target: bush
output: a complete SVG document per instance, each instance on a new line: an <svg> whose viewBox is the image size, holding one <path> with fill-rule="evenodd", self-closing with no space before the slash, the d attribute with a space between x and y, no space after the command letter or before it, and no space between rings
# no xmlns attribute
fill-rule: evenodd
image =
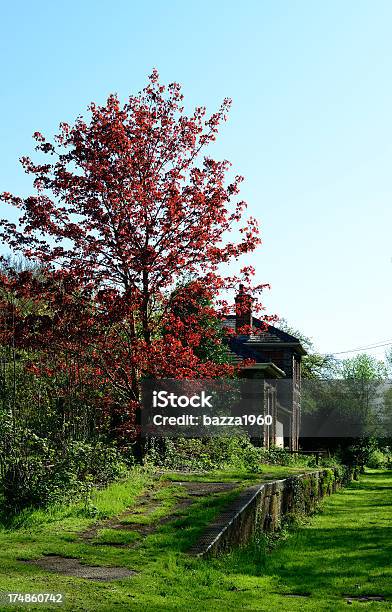
<svg viewBox="0 0 392 612"><path fill-rule="evenodd" d="M262 462L273 465L290 466L297 466L316 467L316 459L314 455L303 455L295 453L291 453L287 450L279 447L271 447L268 449L261 449L261 454Z"/></svg>
<svg viewBox="0 0 392 612"><path fill-rule="evenodd" d="M197 438L193 439L185 438L159 440L155 439L149 439L145 461L153 465L167 469L178 470L200 470L223 469L227 467L242 469L252 472L260 472L260 464L266 463L272 465L316 467L316 458L312 455L305 456L291 453L285 449L274 447L267 449L255 446L246 435L237 436L224 436L201 439ZM335 465L337 461L333 459L331 465Z"/></svg>
<svg viewBox="0 0 392 612"><path fill-rule="evenodd" d="M116 449L102 442L90 443L79 441L72 441L60 448L47 439L40 437L29 431L25 431L13 436L11 444L10 438L0 440L0 453L1 475L0 484L2 496L2 510L5 517L13 515L28 507L45 507L51 504L69 500L76 497L88 497L92 485L103 486L126 473L127 468ZM8 448L8 453L3 452Z"/></svg>
<svg viewBox="0 0 392 612"><path fill-rule="evenodd" d="M363 470L364 466L368 464L373 452L377 450L377 441L373 438L362 438L348 445L342 449L342 463L352 467L357 467Z"/></svg>
<svg viewBox="0 0 392 612"><path fill-rule="evenodd" d="M247 436L222 436L209 438L189 438L167 439L162 442L153 439L149 440L145 461L159 467L175 470L200 470L223 469L230 466L234 468L242 468L254 472L259 471L262 460L262 449L254 446Z"/></svg>
<svg viewBox="0 0 392 612"><path fill-rule="evenodd" d="M371 452L369 457L366 463L367 467L375 469L380 468L385 468L389 466L390 460L390 456L377 449L376 449Z"/></svg>

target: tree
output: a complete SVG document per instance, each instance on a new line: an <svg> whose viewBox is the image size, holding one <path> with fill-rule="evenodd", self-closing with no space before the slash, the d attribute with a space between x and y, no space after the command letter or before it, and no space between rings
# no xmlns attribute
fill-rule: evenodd
<svg viewBox="0 0 392 612"><path fill-rule="evenodd" d="M332 355L325 355L316 351L312 339L307 336L303 333L292 327L288 323L285 319L281 319L275 324L278 328L290 334L299 340L307 352L307 354L302 358L301 367L301 377L306 380L329 379L334 373L336 369L336 361Z"/></svg>
<svg viewBox="0 0 392 612"><path fill-rule="evenodd" d="M385 361L387 369L388 374L391 378L392 376L392 347L387 350L385 356Z"/></svg>
<svg viewBox="0 0 392 612"><path fill-rule="evenodd" d="M22 321L19 340L31 341L33 329L35 341L47 345L50 338L57 351L71 350L83 356L91 371L113 384L128 414L133 414L139 403L139 382L143 376L208 377L231 373L232 366L203 360L197 353L201 338L195 318L185 324L188 333L184 342L184 320L173 312L171 296L176 283L185 276L201 283L208 303L224 289L233 288L240 279L236 277L224 277L218 272L221 266L256 248L261 243L256 219L242 220L245 203L236 199L242 178L237 176L229 183L226 178L230 162L216 161L201 153L215 140L220 123L225 119L231 102L226 98L218 111L207 119L205 108L199 106L190 117L184 114L180 85L174 83L165 88L154 71L146 88L121 106L117 96L111 95L104 106L91 104L89 121L79 117L73 126L63 122L52 143L36 131L37 150L44 158L37 163L26 157L21 159L25 171L33 176L36 194L23 198L5 192L0 200L20 210L19 226L3 219L0 235L13 250L38 263L45 273L41 283L31 274L13 275L13 291L29 293L29 299L41 300L43 290L49 303L47 327L37 326L37 320ZM264 286L251 287L252 268L244 267L241 275L249 290L258 293ZM232 228L239 229L239 241L229 241ZM215 299L215 313L228 305ZM184 291L181 298L186 301L190 296ZM211 305L203 305L211 316Z"/></svg>
<svg viewBox="0 0 392 612"><path fill-rule="evenodd" d="M346 402L347 406L355 416L356 421L361 424L363 434L366 438L371 434L377 434L380 429L379 407L380 403L380 393L382 389L382 383L386 376L386 369L384 363L371 356L364 353L348 359L344 359L340 364L339 373L344 383Z"/></svg>
<svg viewBox="0 0 392 612"><path fill-rule="evenodd" d="M344 359L341 363L339 369L342 378L346 380L360 381L363 382L380 382L386 377L387 373L386 367L383 361L378 360L374 357L365 353L363 354L359 354L352 358Z"/></svg>
<svg viewBox="0 0 392 612"><path fill-rule="evenodd" d="M199 359L204 362L212 362L216 364L229 364L230 360L227 347L227 339L226 330L222 329L221 320L217 318L211 297L206 290L202 282L194 279L179 286L173 291L170 302L170 310L177 322L181 322L182 328L180 332L182 343L186 346L190 335L197 333L199 337L198 343L194 348L194 352ZM164 334L171 334L170 327L164 330Z"/></svg>
<svg viewBox="0 0 392 612"><path fill-rule="evenodd" d="M329 447L339 447L346 461L355 460L359 465L363 465L366 457L371 451L376 443L375 437L382 435L383 389L383 383L385 375L385 367L383 363L366 354L361 354L351 358L342 360L338 365L333 379L324 382L322 386L308 389L309 395L313 395L313 413L311 417L314 423L319 426L319 431L324 432Z"/></svg>

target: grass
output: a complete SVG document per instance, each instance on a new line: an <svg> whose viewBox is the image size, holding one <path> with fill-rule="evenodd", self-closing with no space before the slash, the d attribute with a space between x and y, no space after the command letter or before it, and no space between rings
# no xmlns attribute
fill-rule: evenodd
<svg viewBox="0 0 392 612"><path fill-rule="evenodd" d="M383 595L388 601L367 603L354 602L350 609L364 609L381 610L392 609L392 471L368 471L359 482L354 482L347 488L325 501L322 512L314 517L309 523L290 534L288 540L281 543L271 554L263 547L250 546L213 563L215 569L236 577L234 587L243 588L248 584L250 599L243 609L266 610L312 611L319 610L338 611L347 609L347 604L342 596ZM255 603L253 596L257 588L263 588L262 601ZM283 594L309 594L309 597L287 599Z"/></svg>
<svg viewBox="0 0 392 612"><path fill-rule="evenodd" d="M140 534L134 531L130 530L124 531L120 531L113 529L108 528L104 528L100 530L97 536L94 540L94 544L119 544L126 545L134 543L136 540L140 539Z"/></svg>
<svg viewBox="0 0 392 612"><path fill-rule="evenodd" d="M243 482L250 486L253 484L273 479L283 478L294 474L314 471L316 467L310 468L306 466L284 466L264 464L260 464L260 472L250 472L244 468L230 468L223 470L215 470L207 472L191 473L166 472L164 475L167 480L189 482L195 481L204 482L234 482L238 481Z"/></svg>
<svg viewBox="0 0 392 612"><path fill-rule="evenodd" d="M66 596L65 610L102 611L120 610L135 611L209 611L252 610L292 612L348 610L342 595L376 594L385 596L389 601L381 603L352 603L351 610L386 610L392 607L391 565L392 551L392 472L370 471L359 482L326 500L322 512L291 534L270 553L266 549L264 540L215 560L205 561L187 556L186 551L195 541L205 526L238 492L232 491L196 499L176 521L160 525L157 530L144 538L137 538L137 533L100 529L93 544L80 540L76 533L91 523L76 505L67 513L61 508L47 515L32 513L18 530L0 529L0 592L64 592ZM170 510L173 499L180 495L175 483L162 488L162 482L179 480L178 474L164 474L155 486L150 475L140 472L129 482L117 484L95 494L94 503L100 516L121 513L146 487L158 503L154 521ZM20 560L39 558L44 552L75 557L89 564L123 566L140 572L133 577L109 583L102 583L53 574ZM281 477L294 469L267 466L271 477ZM99 545L106 541L121 545L132 541L138 541L134 548ZM223 480L221 472L203 476L210 481ZM151 522L151 513L139 512L140 521ZM233 472L225 477L236 481L239 472ZM25 610L39 610L39 606L23 606ZM287 595L309 593L304 597L291 597ZM187 474L187 478L200 480L199 476ZM21 608L8 606L3 610L17 610ZM251 475L245 484L253 484Z"/></svg>
<svg viewBox="0 0 392 612"><path fill-rule="evenodd" d="M136 497L145 491L154 486L154 479L152 473L146 470L135 468L132 471L132 477L123 481L114 482L104 489L94 489L87 504L78 500L76 503L62 504L43 509L26 510L22 512L13 520L12 527L16 528L20 527L29 528L35 527L39 530L43 525L62 522L69 527L74 523L77 530L81 524L91 522L91 515L98 519L116 515L132 504Z"/></svg>

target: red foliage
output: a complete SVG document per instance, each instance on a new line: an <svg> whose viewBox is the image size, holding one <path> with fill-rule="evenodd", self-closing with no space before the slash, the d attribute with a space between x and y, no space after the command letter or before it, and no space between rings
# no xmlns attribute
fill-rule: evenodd
<svg viewBox="0 0 392 612"><path fill-rule="evenodd" d="M199 322L204 316L218 316L228 304L216 297L224 290L233 289L241 279L247 291L257 293L264 286L251 287L252 267L244 268L240 277L221 277L220 266L256 248L260 243L257 221L252 218L242 223L245 202L236 200L242 177L226 182L229 161L216 161L201 153L216 137L220 123L225 120L231 102L226 98L218 112L207 118L205 108L199 106L190 117L184 114L180 86L174 83L165 88L154 71L146 88L123 105L113 94L102 107L91 103L89 121L79 117L73 126L63 123L52 144L39 131L34 134L36 149L46 157L45 163L34 163L28 156L21 159L26 172L33 175L36 194L24 199L4 192L0 199L20 210L19 228L3 219L0 236L10 247L42 265L42 273L3 274L0 285L19 297L11 308L3 303L4 320L11 319L3 327L3 342L11 329L19 345L74 353L81 356L95 385L112 384L134 409L139 396L140 377L210 377L231 375L233 367L200 361L194 353L204 333ZM36 304L35 313L23 314L22 299L28 299ZM239 242L230 241L230 232L235 226L239 231ZM173 289L182 283L186 288L173 293ZM186 317L181 311L181 303L186 305Z"/></svg>

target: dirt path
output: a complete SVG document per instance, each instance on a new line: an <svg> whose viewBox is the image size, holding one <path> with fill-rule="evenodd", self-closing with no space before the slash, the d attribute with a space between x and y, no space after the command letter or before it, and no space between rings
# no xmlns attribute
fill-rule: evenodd
<svg viewBox="0 0 392 612"><path fill-rule="evenodd" d="M185 482L176 481L163 483L163 487L175 486L180 489L177 495L177 501L165 514L153 520L148 520L159 511L163 501L158 497L161 489L149 491L140 497L132 508L115 517L97 522L79 534L80 540L92 546L104 546L120 548L131 548L140 545L140 537L143 538L157 531L160 527L177 519L194 503L196 499L208 495L218 495L232 490L237 487L239 483L209 482ZM117 580L138 573L123 567L106 567L83 564L79 559L58 555L49 554L39 559L25 562L59 574L99 581L106 581ZM114 541L116 533L121 531L140 536L127 543ZM102 530L110 530L113 535L104 541L99 541L99 535ZM141 523L141 518L147 521Z"/></svg>

